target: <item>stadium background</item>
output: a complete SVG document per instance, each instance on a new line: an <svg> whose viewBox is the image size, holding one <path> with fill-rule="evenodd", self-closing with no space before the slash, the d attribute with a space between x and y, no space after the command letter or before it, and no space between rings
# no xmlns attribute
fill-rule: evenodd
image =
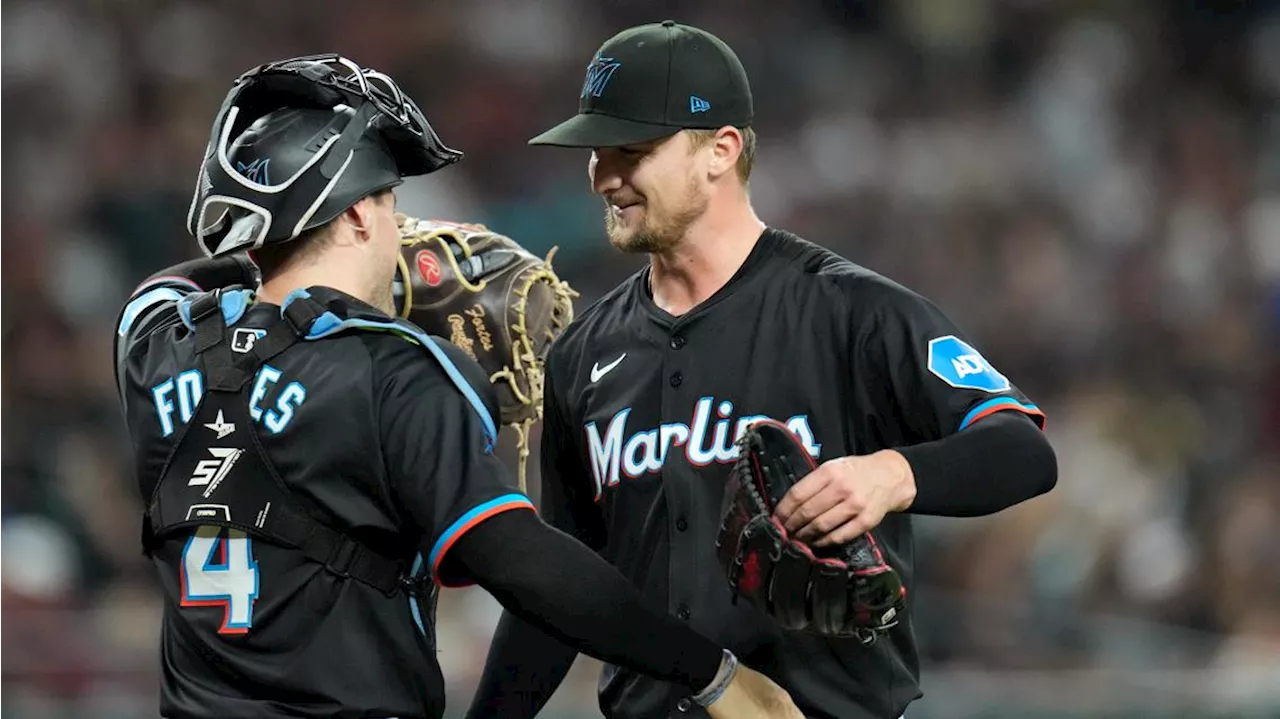
<svg viewBox="0 0 1280 719"><path fill-rule="evenodd" d="M591 301L640 265L641 258L615 255L601 237L601 206L586 192L585 153L528 148L524 140L573 111L584 65L599 42L626 25L672 17L709 28L737 48L754 82L761 144L752 193L762 218L821 242L936 299L1046 411L1062 474L1054 493L989 519L920 521L918 616L926 697L907 713L911 717L1280 717L1280 52L1280 18L1273 3L1175 1L903 0L899 2L706 0L682 5L638 0L267 2L5 0L3 7L3 712L14 719L155 717L157 596L137 548L137 507L110 372L111 329L121 300L140 277L196 252L182 226L212 114L235 75L263 61L333 49L400 79L448 143L468 153L463 164L403 188L400 205L414 215L487 222L540 252L559 244L558 269ZM453 717L467 704L499 608L482 590L447 591L439 608L441 659L449 682ZM543 717L594 717L594 662L583 657Z"/></svg>

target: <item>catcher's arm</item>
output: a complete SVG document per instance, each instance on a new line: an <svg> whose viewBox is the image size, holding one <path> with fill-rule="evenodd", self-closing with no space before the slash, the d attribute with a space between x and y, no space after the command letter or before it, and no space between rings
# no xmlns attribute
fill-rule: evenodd
<svg viewBox="0 0 1280 719"><path fill-rule="evenodd" d="M788 694L771 680L738 663L736 658L674 617L648 609L639 590L600 557L566 535L545 525L531 512L507 512L487 520L465 534L454 548L455 560L468 567L472 575L511 612L600 659L685 686L693 699L715 719L757 719L802 716ZM468 717L523 717L539 710L547 697L537 685L537 671L511 675L505 684L493 681L514 667L499 664L515 657L492 655ZM558 664L550 670L562 675L569 664Z"/></svg>
<svg viewBox="0 0 1280 719"><path fill-rule="evenodd" d="M495 631L468 717L534 716L552 696L569 672L578 653L577 649L509 611L504 611ZM582 476L571 427L564 417L553 374L547 374L545 408L540 447L541 471L540 516L550 525L597 551L603 546L605 534L602 519Z"/></svg>

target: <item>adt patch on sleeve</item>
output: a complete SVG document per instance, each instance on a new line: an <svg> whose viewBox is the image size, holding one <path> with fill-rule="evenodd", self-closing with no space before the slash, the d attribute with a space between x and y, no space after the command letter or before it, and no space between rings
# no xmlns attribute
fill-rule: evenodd
<svg viewBox="0 0 1280 719"><path fill-rule="evenodd" d="M928 359L927 364L929 371L953 387L976 390L994 393L1008 391L1011 387L1011 382L982 357L980 353L964 341L953 335L931 339L928 346Z"/></svg>

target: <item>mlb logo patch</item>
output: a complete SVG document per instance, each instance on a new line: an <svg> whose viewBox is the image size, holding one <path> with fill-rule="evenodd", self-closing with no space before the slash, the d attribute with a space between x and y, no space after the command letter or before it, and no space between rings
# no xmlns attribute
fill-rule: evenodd
<svg viewBox="0 0 1280 719"><path fill-rule="evenodd" d="M233 331L232 338L231 349L238 353L247 353L251 351L256 341L266 334L266 330L251 328L238 328Z"/></svg>

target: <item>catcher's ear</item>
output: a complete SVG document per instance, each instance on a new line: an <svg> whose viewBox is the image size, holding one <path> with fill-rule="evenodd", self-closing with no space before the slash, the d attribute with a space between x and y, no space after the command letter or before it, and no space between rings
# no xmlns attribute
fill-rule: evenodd
<svg viewBox="0 0 1280 719"><path fill-rule="evenodd" d="M340 217L353 231L360 240L367 241L371 238L377 223L378 214L384 210L384 205L394 202L391 198L387 197L387 193L376 193L361 199L345 210Z"/></svg>

